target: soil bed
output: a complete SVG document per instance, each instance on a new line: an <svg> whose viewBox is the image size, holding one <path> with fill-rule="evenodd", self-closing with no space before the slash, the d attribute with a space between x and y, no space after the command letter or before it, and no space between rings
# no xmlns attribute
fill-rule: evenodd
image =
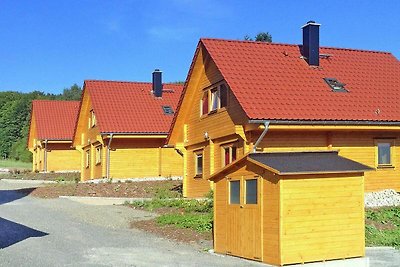
<svg viewBox="0 0 400 267"><path fill-rule="evenodd" d="M181 181L168 181L148 181L124 183L102 183L94 184L80 183L54 184L36 188L31 194L33 196L43 198L56 198L60 196L69 196L104 197L117 197L140 198L149 198L154 197L160 189L167 189L172 190L181 185Z"/></svg>
<svg viewBox="0 0 400 267"><path fill-rule="evenodd" d="M172 240L179 242L188 243L197 247L200 249L208 249L212 248L212 234L209 232L200 233L196 231L191 229L177 228L178 227L168 225L164 226L158 225L155 218L150 220L138 221L134 221L130 224L132 228L137 228L144 231Z"/></svg>
<svg viewBox="0 0 400 267"><path fill-rule="evenodd" d="M80 177L80 173L76 172L62 173L44 173L24 172L18 173L14 170L13 169L13 173L4 173L0 174L0 179L9 179L30 180L37 180L58 181L79 181Z"/></svg>

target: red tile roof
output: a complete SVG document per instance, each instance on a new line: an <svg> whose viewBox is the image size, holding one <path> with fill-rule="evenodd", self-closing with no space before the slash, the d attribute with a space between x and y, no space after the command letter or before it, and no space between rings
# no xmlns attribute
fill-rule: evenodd
<svg viewBox="0 0 400 267"><path fill-rule="evenodd" d="M156 98L152 93L152 83L105 81L87 80L84 84L84 90L89 94L100 132L105 133L149 133L153 134L160 133L164 134L168 132L174 115L165 115L161 106L171 106L175 112L183 87L182 85L174 84L163 84L163 93L162 98Z"/></svg>
<svg viewBox="0 0 400 267"><path fill-rule="evenodd" d="M67 101L45 100L32 100L32 114L34 114L36 123L37 131L37 139L44 140L72 140L79 107L80 103L79 101Z"/></svg>
<svg viewBox="0 0 400 267"><path fill-rule="evenodd" d="M320 54L327 54L331 56L320 59L320 67L310 67L301 56L299 45L294 45L213 39L201 39L199 45L205 47L247 115L251 119L292 120L342 120L377 121L400 121L400 63L391 53L349 49L321 47ZM346 85L347 93L333 92L323 78L335 78Z"/></svg>

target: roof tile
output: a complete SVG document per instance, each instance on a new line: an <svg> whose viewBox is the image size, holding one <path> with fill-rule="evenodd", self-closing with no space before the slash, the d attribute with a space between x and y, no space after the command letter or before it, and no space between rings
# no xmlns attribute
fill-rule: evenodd
<svg viewBox="0 0 400 267"><path fill-rule="evenodd" d="M301 46L294 45L213 39L200 39L209 53L249 118L254 119L300 120L341 120L400 121L400 63L391 53L361 50L321 47L319 53L331 55L326 58L320 58L320 67L310 67L301 56ZM335 78L346 84L347 93L333 92L322 78Z"/></svg>
<svg viewBox="0 0 400 267"><path fill-rule="evenodd" d="M69 101L47 100L32 100L32 114L34 114L36 123L37 131L37 139L46 140L72 140L79 107L79 101Z"/></svg>
<svg viewBox="0 0 400 267"><path fill-rule="evenodd" d="M152 93L152 83L132 82L106 81L88 80L84 83L84 88L88 93L91 99L97 122L100 132L105 133L167 133L169 129L173 116L165 115L161 106L171 106L175 112L176 108L183 86L178 84L163 84L163 93L162 98L156 98Z"/></svg>

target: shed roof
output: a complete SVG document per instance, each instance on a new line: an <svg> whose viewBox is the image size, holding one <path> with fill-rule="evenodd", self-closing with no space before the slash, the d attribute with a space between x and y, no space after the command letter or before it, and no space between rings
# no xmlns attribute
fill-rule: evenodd
<svg viewBox="0 0 400 267"><path fill-rule="evenodd" d="M315 173L337 173L360 172L374 170L372 168L357 162L338 155L338 151L318 151L314 152L288 152L266 153L255 153L249 154L249 158L256 161L277 171L276 173L283 175Z"/></svg>
<svg viewBox="0 0 400 267"><path fill-rule="evenodd" d="M257 153L253 153L247 154L228 165L213 175L208 179L213 180L218 177L222 173L228 171L240 161L248 161L279 175L293 175L308 174L331 173L350 173L370 171L374 169L373 168L349 159L338 155L338 151L307 151L303 152L279 152Z"/></svg>

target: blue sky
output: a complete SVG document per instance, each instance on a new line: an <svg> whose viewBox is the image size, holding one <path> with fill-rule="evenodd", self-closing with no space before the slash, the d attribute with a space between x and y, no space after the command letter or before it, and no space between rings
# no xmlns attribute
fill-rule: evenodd
<svg viewBox="0 0 400 267"><path fill-rule="evenodd" d="M268 31L272 36L274 42L285 43L301 43L301 26L310 19L322 24L320 33L321 45L328 46L387 51L391 52L400 60L400 1L321 1L286 1L200 0L196 1L184 0L155 0L151 1L127 0L102 1L82 0L57 1L51 0L32 1L12 0L0 0L0 91L10 90L27 92L34 90L55 93L61 93L62 89L76 83L81 86L85 79L121 80L136 81L150 81L152 69L161 68L164 73L164 81L180 81L185 80L199 37L207 37L241 39L247 34L253 36L262 31Z"/></svg>

